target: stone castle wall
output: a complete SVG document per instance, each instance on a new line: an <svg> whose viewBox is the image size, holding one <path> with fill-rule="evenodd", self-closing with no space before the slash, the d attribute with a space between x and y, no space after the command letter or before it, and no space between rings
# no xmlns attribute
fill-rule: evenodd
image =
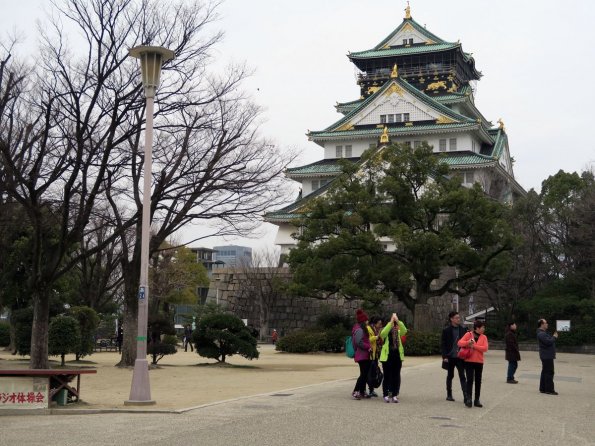
<svg viewBox="0 0 595 446"><path fill-rule="evenodd" d="M355 311L362 306L361 300L351 300L340 297L329 296L326 300L320 299L282 295L274 300L270 305L268 322L269 333L274 328L282 335L300 329L311 327L323 312L334 312L355 318ZM209 302L217 302L242 319L247 319L248 326L260 329L260 311L259 304L255 298L247 297L241 288L247 286L247 272L242 270L222 269L213 272L208 298ZM442 329L446 322L448 313L457 307L452 295L447 294L429 299L431 323L432 329L437 331ZM403 303L394 298L384 303L381 316L387 317L393 312L397 312L406 325L412 326L413 318L411 312L407 310ZM469 297L459 298L459 311L464 317L469 313ZM280 280L288 280L291 276L288 268L281 268L276 274ZM486 304L482 304L480 309L479 303L475 302L470 310L478 311L485 308Z"/></svg>

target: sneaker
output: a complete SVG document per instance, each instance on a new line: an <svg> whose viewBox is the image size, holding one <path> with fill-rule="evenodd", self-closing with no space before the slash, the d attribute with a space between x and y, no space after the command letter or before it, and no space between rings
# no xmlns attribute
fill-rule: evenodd
<svg viewBox="0 0 595 446"><path fill-rule="evenodd" d="M372 395L370 394L363 393L361 396L366 399L372 398L371 397Z"/></svg>
<svg viewBox="0 0 595 446"><path fill-rule="evenodd" d="M549 395L559 395L558 392L554 391L546 391L545 393Z"/></svg>
<svg viewBox="0 0 595 446"><path fill-rule="evenodd" d="M353 392L352 396L353 398L353 399L357 400L361 400L361 398L362 398L360 393L358 392Z"/></svg>
<svg viewBox="0 0 595 446"><path fill-rule="evenodd" d="M390 403L391 400L389 396L384 396L383 398L384 402L389 403Z"/></svg>
<svg viewBox="0 0 595 446"><path fill-rule="evenodd" d="M517 384L518 382L517 380L513 379L508 379L506 382L509 384Z"/></svg>
<svg viewBox="0 0 595 446"><path fill-rule="evenodd" d="M369 397L378 397L378 394L373 390L369 392Z"/></svg>
<svg viewBox="0 0 595 446"><path fill-rule="evenodd" d="M398 397L396 396L395 395L392 399L393 403L399 403Z"/></svg>

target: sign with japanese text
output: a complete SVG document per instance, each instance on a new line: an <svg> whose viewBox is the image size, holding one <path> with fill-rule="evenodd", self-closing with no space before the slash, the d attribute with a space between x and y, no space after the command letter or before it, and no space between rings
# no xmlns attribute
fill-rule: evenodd
<svg viewBox="0 0 595 446"><path fill-rule="evenodd" d="M145 299L145 287L141 286L139 290L138 297L141 301Z"/></svg>
<svg viewBox="0 0 595 446"><path fill-rule="evenodd" d="M24 377L2 376L0 379L0 409L41 409L49 407L49 381L47 377Z"/></svg>

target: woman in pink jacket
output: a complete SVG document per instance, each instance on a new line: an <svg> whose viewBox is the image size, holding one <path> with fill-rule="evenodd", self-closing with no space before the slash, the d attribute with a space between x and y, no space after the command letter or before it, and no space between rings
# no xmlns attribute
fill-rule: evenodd
<svg viewBox="0 0 595 446"><path fill-rule="evenodd" d="M471 349L471 354L465 361L466 384L465 405L468 407L472 407L471 397L473 388L473 381L475 380L475 395L473 405L477 407L483 407L480 401L481 384L484 358L484 353L488 351L488 342L487 338L484 334L485 330L485 325L483 321L474 321L473 332L467 332L457 343L460 348L467 348Z"/></svg>

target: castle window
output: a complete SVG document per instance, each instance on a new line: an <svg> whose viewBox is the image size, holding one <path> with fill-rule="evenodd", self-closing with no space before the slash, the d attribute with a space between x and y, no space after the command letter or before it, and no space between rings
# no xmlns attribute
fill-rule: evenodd
<svg viewBox="0 0 595 446"><path fill-rule="evenodd" d="M396 114L395 117L395 122L402 122L402 115L400 114Z"/></svg>
<svg viewBox="0 0 595 446"><path fill-rule="evenodd" d="M465 175L465 182L466 184L470 184L474 183L474 172L466 172Z"/></svg>
<svg viewBox="0 0 595 446"><path fill-rule="evenodd" d="M414 141L414 148L416 148L416 149L420 147L421 145L421 141Z"/></svg>
<svg viewBox="0 0 595 446"><path fill-rule="evenodd" d="M318 189L319 187L319 181L317 180L312 180L311 185L312 183L312 191L314 191Z"/></svg>
<svg viewBox="0 0 595 446"><path fill-rule="evenodd" d="M403 116L403 120L404 122L408 122L410 119L410 114L408 113L404 113Z"/></svg>
<svg viewBox="0 0 595 446"><path fill-rule="evenodd" d="M352 145L346 145L345 148L345 157L347 158L351 158L352 156Z"/></svg>
<svg viewBox="0 0 595 446"><path fill-rule="evenodd" d="M445 139L440 139L439 142L439 151L441 152L445 152L447 147L447 140Z"/></svg>
<svg viewBox="0 0 595 446"><path fill-rule="evenodd" d="M329 180L330 179L321 179L320 182L320 187L322 187L327 184L328 184Z"/></svg>
<svg viewBox="0 0 595 446"><path fill-rule="evenodd" d="M457 140L456 138L453 138L449 139L449 150L452 151L456 151L457 149Z"/></svg>
<svg viewBox="0 0 595 446"><path fill-rule="evenodd" d="M409 147L410 149L411 147L411 141L405 141L403 144Z"/></svg>
<svg viewBox="0 0 595 446"><path fill-rule="evenodd" d="M342 158L343 154L343 146L336 146L336 158Z"/></svg>
<svg viewBox="0 0 595 446"><path fill-rule="evenodd" d="M394 123L395 121L395 115L391 114L389 114L388 117L388 123Z"/></svg>
<svg viewBox="0 0 595 446"><path fill-rule="evenodd" d="M410 38L409 40L409 44L412 45L414 42L413 38Z"/></svg>
<svg viewBox="0 0 595 446"><path fill-rule="evenodd" d="M403 39L403 45L407 45L407 39Z"/></svg>
<svg viewBox="0 0 595 446"><path fill-rule="evenodd" d="M386 123L387 119L387 116L385 115L380 115L380 123Z"/></svg>

